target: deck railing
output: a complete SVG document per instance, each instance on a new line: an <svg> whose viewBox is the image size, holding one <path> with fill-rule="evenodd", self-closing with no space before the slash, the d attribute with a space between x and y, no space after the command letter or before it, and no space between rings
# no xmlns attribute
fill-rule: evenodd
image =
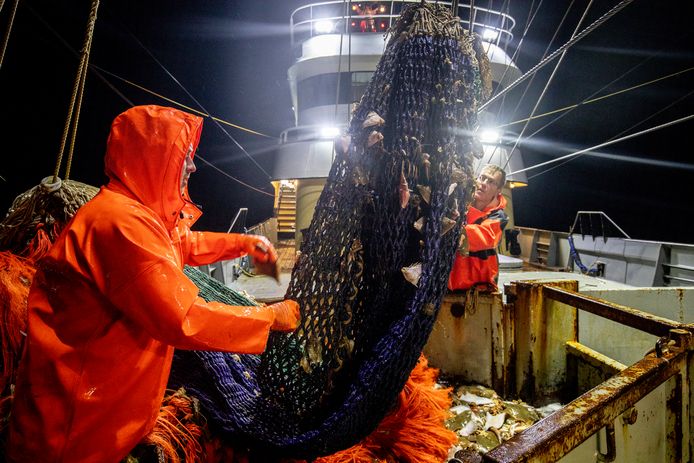
<svg viewBox="0 0 694 463"><path fill-rule="evenodd" d="M292 48L317 35L332 34L360 34L377 33L384 34L398 17L404 6L413 3L419 3L421 0L408 0L369 2L331 0L307 4L296 9L290 16L290 28ZM483 39L496 45L506 44L512 40L515 21L512 17L503 12L466 4L459 4L458 11L462 26L469 31L471 23L473 31L480 34ZM378 5L376 9L365 14L362 5ZM437 4L451 6L451 2L441 1Z"/></svg>

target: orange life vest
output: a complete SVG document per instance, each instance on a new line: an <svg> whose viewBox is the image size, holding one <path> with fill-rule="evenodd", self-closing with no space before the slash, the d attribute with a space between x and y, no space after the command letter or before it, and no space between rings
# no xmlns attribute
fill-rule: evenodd
<svg viewBox="0 0 694 463"><path fill-rule="evenodd" d="M468 251L466 256L457 251L448 284L449 290L464 290L476 285L485 285L495 289L498 275L498 258L496 250L501 240L503 230L509 219L503 211L507 203L503 195L498 194L498 205L488 207L481 211L470 205L468 210L465 231Z"/></svg>

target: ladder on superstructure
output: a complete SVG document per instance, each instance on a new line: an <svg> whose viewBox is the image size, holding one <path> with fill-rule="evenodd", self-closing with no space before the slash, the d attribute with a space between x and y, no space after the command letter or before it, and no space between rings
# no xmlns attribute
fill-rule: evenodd
<svg viewBox="0 0 694 463"><path fill-rule="evenodd" d="M296 229L296 188L294 182L283 182L280 186L277 213L277 217L278 235L286 237L295 233Z"/></svg>

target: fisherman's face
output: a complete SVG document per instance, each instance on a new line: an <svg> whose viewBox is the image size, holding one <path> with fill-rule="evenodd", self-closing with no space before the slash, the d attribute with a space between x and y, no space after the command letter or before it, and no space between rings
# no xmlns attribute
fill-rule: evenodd
<svg viewBox="0 0 694 463"><path fill-rule="evenodd" d="M193 151L191 146L186 156L184 162L183 168L181 172L180 187L182 195L183 194L188 183L191 174L196 171L196 167L193 160Z"/></svg>
<svg viewBox="0 0 694 463"><path fill-rule="evenodd" d="M478 209L482 210L497 197L501 190L502 186L500 186L501 178L501 172L493 173L488 170L483 170L478 177L476 184L476 190L474 196L474 206Z"/></svg>

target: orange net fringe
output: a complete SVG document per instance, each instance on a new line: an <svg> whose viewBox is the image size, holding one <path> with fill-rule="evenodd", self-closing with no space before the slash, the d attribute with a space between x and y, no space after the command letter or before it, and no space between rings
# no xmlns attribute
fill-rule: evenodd
<svg viewBox="0 0 694 463"><path fill-rule="evenodd" d="M7 388L15 382L16 370L20 359L27 323L27 298L35 270L32 262L8 252L2 251L0 255L0 343L2 347L2 362L0 374L0 391L4 397L8 393Z"/></svg>
<svg viewBox="0 0 694 463"><path fill-rule="evenodd" d="M421 463L439 463L446 460L449 450L457 440L455 433L447 429L444 424L450 413L452 388L435 388L439 370L428 366L426 358L422 355L412 372L398 398L396 409L384 418L375 431L358 444L335 454L317 459L314 463L372 463L376 462Z"/></svg>

